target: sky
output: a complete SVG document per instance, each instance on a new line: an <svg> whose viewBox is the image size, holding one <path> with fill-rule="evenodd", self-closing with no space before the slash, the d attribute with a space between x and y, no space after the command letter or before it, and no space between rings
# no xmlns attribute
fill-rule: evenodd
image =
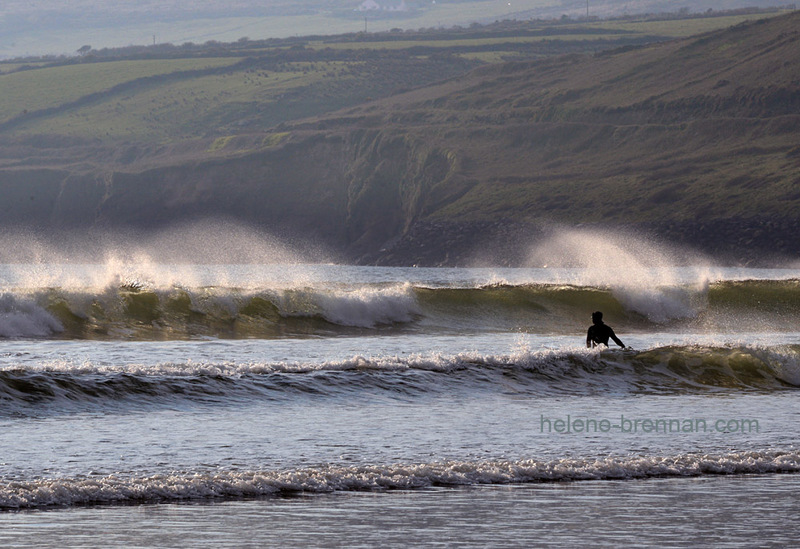
<svg viewBox="0 0 800 549"><path fill-rule="evenodd" d="M0 59L45 55L74 55L81 46L90 45L95 49L159 43L203 43L209 41L232 42L245 37L252 39L281 38L295 35L334 34L364 31L365 24L371 33L395 28L410 29L462 26L505 19L559 18L563 15L578 17L586 14L587 0L371 0L368 11L363 9L364 0L1 0L0 5ZM588 0L590 15L604 17L626 14L672 11L687 8L694 12L750 6L765 7L782 4L783 0Z"/></svg>

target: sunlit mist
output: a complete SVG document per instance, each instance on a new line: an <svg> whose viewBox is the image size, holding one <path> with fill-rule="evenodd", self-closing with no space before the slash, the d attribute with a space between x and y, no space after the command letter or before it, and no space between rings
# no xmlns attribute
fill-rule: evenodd
<svg viewBox="0 0 800 549"><path fill-rule="evenodd" d="M551 236L532 247L528 256L527 265L571 270L563 282L610 289L625 308L645 316L650 320L660 322L693 316L705 298L711 269L705 259L698 255L683 252L638 236L605 230L591 229L562 229L554 232ZM687 280L686 270L678 271L677 266L692 265L691 279Z"/></svg>

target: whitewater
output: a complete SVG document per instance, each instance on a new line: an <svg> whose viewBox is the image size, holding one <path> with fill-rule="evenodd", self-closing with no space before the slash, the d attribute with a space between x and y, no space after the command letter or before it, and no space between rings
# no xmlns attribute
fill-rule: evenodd
<svg viewBox="0 0 800 549"><path fill-rule="evenodd" d="M414 268L358 267L325 263L169 263L145 259L92 262L28 261L0 264L0 542L7 546L401 546L434 544L514 546L655 544L674 547L706 543L723 547L785 544L800 532L792 525L800 479L797 402L800 372L800 272L795 269L756 269L647 263L621 269L588 258L579 265L539 263L531 268ZM597 309L630 349L586 349L586 330Z"/></svg>

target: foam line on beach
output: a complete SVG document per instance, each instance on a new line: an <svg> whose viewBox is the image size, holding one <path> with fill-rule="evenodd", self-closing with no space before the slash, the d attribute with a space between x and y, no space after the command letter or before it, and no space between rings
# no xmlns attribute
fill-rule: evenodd
<svg viewBox="0 0 800 549"><path fill-rule="evenodd" d="M229 500L310 493L405 490L427 488L592 480L619 480L717 475L800 473L800 453L778 451L752 451L717 455L697 454L545 460L497 461L464 461L343 467L331 466L280 471L221 471L201 473L184 472L140 477L120 475L44 479L0 483L0 509L7 510L53 506L70 506L90 504L120 504L224 499Z"/></svg>

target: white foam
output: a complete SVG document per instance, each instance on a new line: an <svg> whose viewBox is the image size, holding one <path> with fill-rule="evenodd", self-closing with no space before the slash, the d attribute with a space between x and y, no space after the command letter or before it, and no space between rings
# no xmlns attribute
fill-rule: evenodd
<svg viewBox="0 0 800 549"><path fill-rule="evenodd" d="M424 355L415 354L404 356L391 355L372 357L357 355L348 358L318 362L285 361L279 362L198 362L191 360L184 362L169 362L154 364L131 363L125 364L97 364L87 360L78 362L69 360L39 361L35 364L24 366L15 361L9 366L0 367L0 371L24 369L33 372L49 372L66 373L74 375L125 374L147 377L168 376L172 377L221 376L237 378L244 375L254 375L278 373L309 373L327 371L343 371L364 370L391 371L412 369L445 372L459 367L466 362L480 363L488 359L474 352L456 355L442 355L438 354ZM498 358L497 363L504 363L504 359Z"/></svg>
<svg viewBox="0 0 800 549"><path fill-rule="evenodd" d="M178 362L164 362L148 364L121 360L110 363L97 363L90 360L39 360L26 365L14 359L10 365L0 365L0 371L10 369L23 369L33 372L53 372L83 375L126 373L141 376L165 376L180 377L204 375L233 377L277 373L308 373L328 371L374 370L379 371L418 370L447 373L472 367L481 373L486 367L515 368L546 374L551 378L575 377L575 373L585 373L592 379L620 376L620 369L629 362L624 354L617 354L617 350L600 348L588 349L582 346L553 349L544 348L532 349L523 340L517 340L510 354L488 354L476 351L467 351L453 354L437 352L375 355L356 355L326 360L322 359L238 362L234 360L204 362L190 359ZM775 375L793 384L800 373L800 357L794 347L789 345L772 346L761 344L723 343L712 340L692 343L681 338L664 344L667 352L678 352L671 347L685 347L693 352L706 347L707 352L712 353L724 349L737 349L758 358L774 370ZM607 365L613 361L618 370L610 372ZM629 372L631 379L637 378L632 366ZM659 351L657 346L639 352ZM602 365L604 370L596 372L597 365Z"/></svg>
<svg viewBox="0 0 800 549"><path fill-rule="evenodd" d="M221 470L213 473L175 473L141 477L114 475L96 478L59 478L0 483L0 509L16 509L58 505L63 506L98 503L120 503L214 499L237 499L281 494L425 488L435 486L468 486L488 484L510 484L588 480L615 480L713 475L800 473L800 453L773 451L735 453L720 455L688 454L673 456L648 456L506 461L455 461L414 464L371 465L347 467L331 466L283 471L256 471L242 472Z"/></svg>
<svg viewBox="0 0 800 549"><path fill-rule="evenodd" d="M280 313L284 316L312 316L317 315L332 323L343 326L371 328L381 325L411 322L421 311L414 295L413 288L409 283L385 287L363 287L356 289L311 289L287 291L277 296L276 300Z"/></svg>
<svg viewBox="0 0 800 549"><path fill-rule="evenodd" d="M795 347L786 345L772 348L766 347L755 347L753 353L770 365L777 378L785 382L796 386L800 386L800 355Z"/></svg>
<svg viewBox="0 0 800 549"><path fill-rule="evenodd" d="M695 267L691 273L691 279L687 281L688 271L675 267L686 263L687 255L640 237L598 229L574 229L559 231L540 243L530 251L528 263L534 265L544 264L554 268L569 268L570 278L564 282L577 285L609 288L624 307L659 323L695 317L704 307L709 286L709 278L713 275L709 267ZM702 264L702 258L694 257L693 262Z"/></svg>
<svg viewBox="0 0 800 549"><path fill-rule="evenodd" d="M63 327L59 321L42 308L34 303L25 300L21 300L11 294L2 294L0 298L0 337L9 338L32 337L44 337L63 331Z"/></svg>
<svg viewBox="0 0 800 549"><path fill-rule="evenodd" d="M664 323L674 320L694 318L705 308L702 304L707 302L706 295L708 288L707 284L696 288L691 288L672 286L649 287L631 286L621 284L612 288L613 293L625 308L643 315L653 322Z"/></svg>

